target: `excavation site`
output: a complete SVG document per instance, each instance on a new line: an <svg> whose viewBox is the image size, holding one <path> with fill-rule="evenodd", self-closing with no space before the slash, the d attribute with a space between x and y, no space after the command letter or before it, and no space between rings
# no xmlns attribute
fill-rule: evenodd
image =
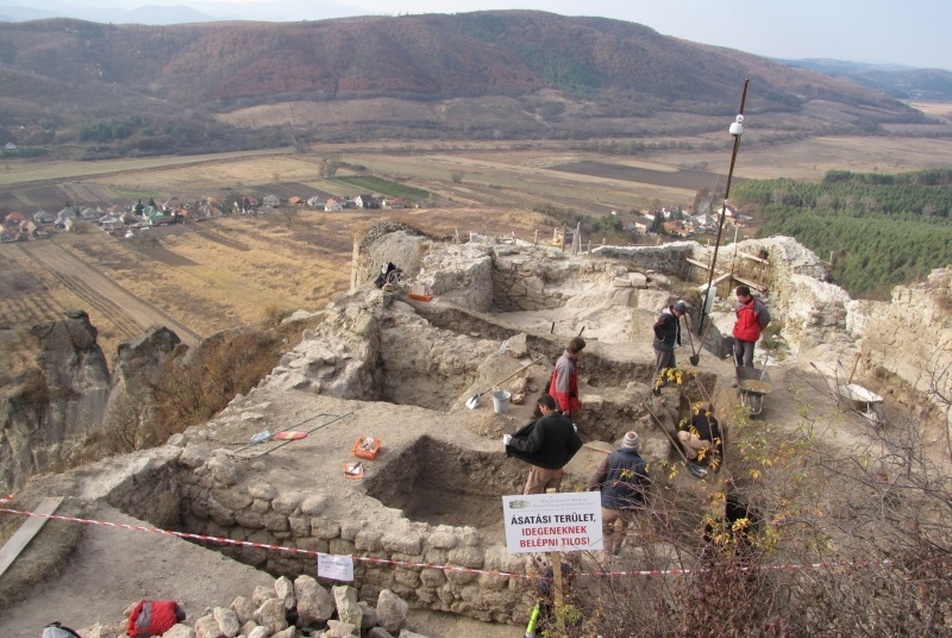
<svg viewBox="0 0 952 638"><path fill-rule="evenodd" d="M562 492L581 492L597 467L631 429L641 436L641 453L665 489L680 495L685 514L669 528L688 537L701 528L711 489L719 489L729 472L690 476L671 437L696 404L717 402L730 446L731 427L797 420L797 399L787 386L805 372L783 369L772 354L770 374L774 387L755 416L744 403L722 341L732 322L729 294L737 281L757 281L785 326L779 333L789 349L808 350L824 338L810 329L826 300L805 296L815 265L792 255L786 239L762 240L734 253L733 276L720 282L706 331L698 334L708 248L690 241L655 247L603 247L579 255L557 246L474 236L465 243L440 242L408 228L378 228L355 244L351 292L311 316L320 319L267 377L210 421L175 435L164 445L31 482L30 491L66 496L71 511L90 512L86 504L104 504L148 527L182 534L189 543L234 559L272 577L314 574L325 587L339 584L315 572L319 555L352 558L353 586L366 601L388 590L416 609L446 612L490 623L523 624L539 570L536 555L507 552L502 498L522 493L529 465L506 455L502 439L533 420L536 403L548 387L555 362L573 337L587 343L579 359L579 395L583 406L575 423L584 446L566 466ZM658 386L651 330L659 311L681 299L689 306L684 345L676 352L684 375ZM688 558L670 551L671 540L642 531L644 538L621 553L629 569L661 570L683 566ZM601 570L598 552L573 552L569 559L580 572ZM754 508L740 492L727 495L735 518L753 519ZM384 285L374 281L389 263L402 273ZM763 247L770 258L744 259ZM861 434L867 426L856 418L850 426Z"/></svg>

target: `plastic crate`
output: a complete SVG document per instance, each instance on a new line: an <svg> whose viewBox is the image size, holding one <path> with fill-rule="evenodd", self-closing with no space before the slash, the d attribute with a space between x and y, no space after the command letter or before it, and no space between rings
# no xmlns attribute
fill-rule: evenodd
<svg viewBox="0 0 952 638"><path fill-rule="evenodd" d="M360 437L355 443L352 450L354 455L359 458L371 460L375 459L381 447L381 440L373 437Z"/></svg>

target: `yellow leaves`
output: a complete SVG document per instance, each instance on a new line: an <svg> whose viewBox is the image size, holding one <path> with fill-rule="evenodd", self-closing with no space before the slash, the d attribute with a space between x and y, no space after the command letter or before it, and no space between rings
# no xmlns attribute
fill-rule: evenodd
<svg viewBox="0 0 952 638"><path fill-rule="evenodd" d="M752 468L748 471L752 479L757 480L761 477L762 474L760 470L756 468Z"/></svg>
<svg viewBox="0 0 952 638"><path fill-rule="evenodd" d="M677 368L663 368L659 373L655 383L655 388L660 388L665 385L673 385L682 386L688 378L695 377L697 373L692 371L687 371Z"/></svg>

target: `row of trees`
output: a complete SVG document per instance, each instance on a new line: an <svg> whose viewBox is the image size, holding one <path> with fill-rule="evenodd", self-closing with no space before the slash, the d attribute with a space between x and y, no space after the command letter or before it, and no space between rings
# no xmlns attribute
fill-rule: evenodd
<svg viewBox="0 0 952 638"><path fill-rule="evenodd" d="M952 264L952 170L931 170L892 175L860 174L838 171L829 173L821 183L806 183L790 179L752 180L741 183L733 193L735 203L742 206L755 205L762 220L759 236L790 235L823 258L832 257L831 276L854 297L887 298L893 286L923 278L932 270Z"/></svg>

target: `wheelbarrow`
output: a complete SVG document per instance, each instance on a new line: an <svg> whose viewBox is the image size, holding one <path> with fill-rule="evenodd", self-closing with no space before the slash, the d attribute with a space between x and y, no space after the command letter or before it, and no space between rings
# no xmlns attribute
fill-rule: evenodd
<svg viewBox="0 0 952 638"><path fill-rule="evenodd" d="M741 403L749 408L751 417L762 413L764 397L771 392L771 382L765 367L761 369L741 366L735 368L737 385L740 395Z"/></svg>
<svg viewBox="0 0 952 638"><path fill-rule="evenodd" d="M837 394L839 399L845 406L863 416L874 428L878 428L885 424L885 418L883 408L883 397L858 384L851 383L837 385Z"/></svg>

